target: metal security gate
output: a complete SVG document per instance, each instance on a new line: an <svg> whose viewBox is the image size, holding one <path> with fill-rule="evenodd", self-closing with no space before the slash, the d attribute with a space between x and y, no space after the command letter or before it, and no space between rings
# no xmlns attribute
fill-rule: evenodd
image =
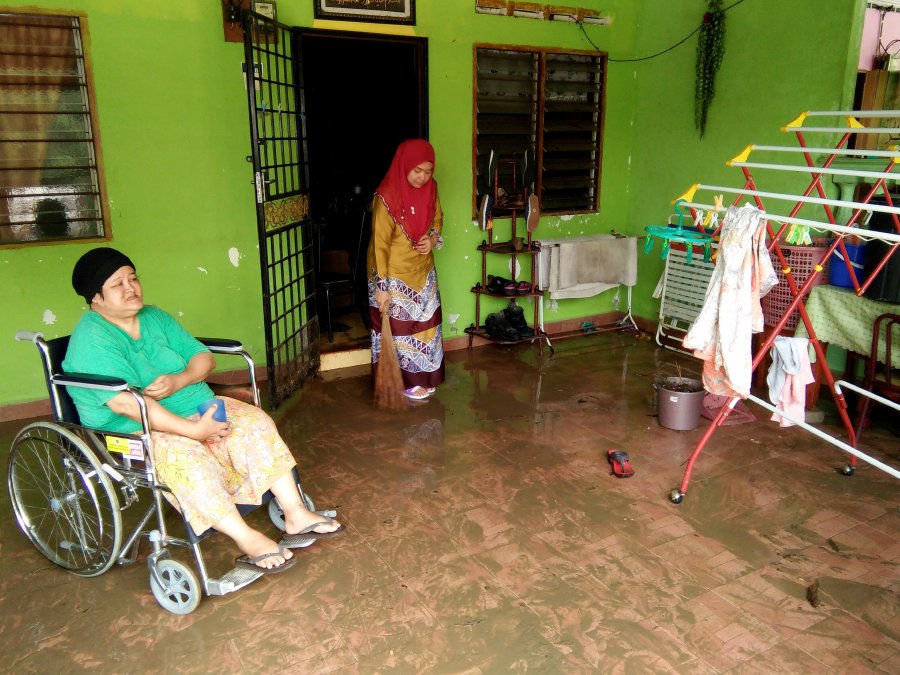
<svg viewBox="0 0 900 675"><path fill-rule="evenodd" d="M309 176L299 38L291 29L256 14L248 13L244 16L245 69L247 84L253 169L255 186L270 406L276 408L319 368L319 330L315 297L313 230L309 207Z"/></svg>

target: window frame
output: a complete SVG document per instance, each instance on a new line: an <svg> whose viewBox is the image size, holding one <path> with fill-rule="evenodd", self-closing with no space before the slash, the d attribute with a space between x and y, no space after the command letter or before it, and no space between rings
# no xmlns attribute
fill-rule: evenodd
<svg viewBox="0 0 900 675"><path fill-rule="evenodd" d="M84 113L90 122L82 128L90 131L89 149L92 162L83 167L93 174L90 187L100 213L94 221L102 227L102 234L83 236L67 233L59 238L39 238L14 241L0 241L0 250L39 246L103 242L112 240L112 227L105 175L99 119L94 82L94 69L90 51L90 35L88 17L85 11L30 7L0 9L0 15L63 19L72 22L70 26L76 45L72 58L79 62L83 83L78 84L85 89L84 101L88 107ZM15 196L0 194L0 200L9 201ZM40 188L42 185L31 185L24 188ZM22 224L36 224L35 221L22 221ZM28 132L36 131L36 127L28 127ZM8 225L0 224L0 227L12 227L12 221ZM11 210L7 207L6 212L9 219ZM0 91L4 84L0 80ZM16 113L10 109L9 114Z"/></svg>
<svg viewBox="0 0 900 675"><path fill-rule="evenodd" d="M542 206L542 214L594 214L599 212L602 176L602 158L606 105L606 89L609 58L606 52L592 50L564 49L556 47L540 47L491 43L474 43L473 48L473 106L472 129L472 212L476 215L478 203L483 193L479 193L479 179L484 177L487 162L486 156L479 152L479 85L479 50L492 50L527 53L537 57L536 98L533 111L534 127L530 132L533 139L536 166L535 177L535 193L541 198L543 190L543 170L545 147L544 142L548 69L547 65L548 55L581 56L598 59L601 71L598 84L600 89L597 105L596 144L593 149L597 156L592 168L596 173L596 179L594 183L592 204L588 208L572 209L549 209Z"/></svg>

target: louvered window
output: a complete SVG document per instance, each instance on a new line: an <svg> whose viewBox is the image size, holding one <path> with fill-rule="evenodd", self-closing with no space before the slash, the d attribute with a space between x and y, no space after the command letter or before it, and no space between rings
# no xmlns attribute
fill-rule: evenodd
<svg viewBox="0 0 900 675"><path fill-rule="evenodd" d="M93 115L93 96L89 66L83 46L83 17L41 14L0 13L0 245L18 245L42 242L104 238L108 231L96 120Z"/></svg>
<svg viewBox="0 0 900 675"><path fill-rule="evenodd" d="M476 47L475 174L476 205L484 193L491 190L487 176L488 157L492 149L499 158L517 158L517 163L498 161L499 185L507 192L522 192L522 175L513 176L513 167L522 172L522 160L526 150L531 152L535 167L533 189L541 197L542 211L550 213L596 211L599 201L600 167L605 69L606 57L596 53L579 53L491 47Z"/></svg>

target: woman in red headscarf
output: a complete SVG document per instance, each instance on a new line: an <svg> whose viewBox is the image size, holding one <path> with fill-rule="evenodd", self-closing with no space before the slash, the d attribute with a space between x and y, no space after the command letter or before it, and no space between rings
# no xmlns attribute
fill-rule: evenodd
<svg viewBox="0 0 900 675"><path fill-rule="evenodd" d="M373 368L377 368L381 349L381 313L388 310L393 338L406 389L404 394L411 399L426 399L444 379L441 304L433 252L442 246L442 213L436 184L432 177L435 159L434 149L426 140L410 138L399 145L386 176L376 190L372 210L372 234L367 257L369 302L371 319Z"/></svg>

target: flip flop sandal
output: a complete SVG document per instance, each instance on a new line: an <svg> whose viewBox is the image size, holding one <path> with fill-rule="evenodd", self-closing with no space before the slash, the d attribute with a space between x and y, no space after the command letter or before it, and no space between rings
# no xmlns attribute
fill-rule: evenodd
<svg viewBox="0 0 900 675"><path fill-rule="evenodd" d="M403 396L413 400L422 400L428 398L429 395L426 389L422 387L416 386L405 390L402 392ZM418 391L422 393L416 393L418 389Z"/></svg>
<svg viewBox="0 0 900 675"><path fill-rule="evenodd" d="M433 394L436 392L436 388L434 387L425 388L429 395Z"/></svg>
<svg viewBox="0 0 900 675"><path fill-rule="evenodd" d="M286 547L279 545L279 550L250 558L246 554L235 558L235 566L259 572L265 574L277 574L283 572L292 567L296 564L298 560L297 556L287 559L280 565L270 568L261 567L258 563L275 556L285 557Z"/></svg>
<svg viewBox="0 0 900 675"><path fill-rule="evenodd" d="M608 460L612 466L613 474L618 478L627 478L634 475L634 471L631 466L628 454L623 451L612 449L608 451Z"/></svg>
<svg viewBox="0 0 900 675"><path fill-rule="evenodd" d="M540 201L537 195L531 194L528 198L525 211L525 215L526 225L528 232L534 232L538 225L540 216Z"/></svg>
<svg viewBox="0 0 900 675"><path fill-rule="evenodd" d="M308 546L310 542L319 539L323 539L336 537L342 535L346 530L345 524L341 524L336 530L328 532L316 532L315 528L326 524L330 524L335 521L330 517L326 517L322 520L317 521L295 534L286 534L278 544L285 548L302 548Z"/></svg>

